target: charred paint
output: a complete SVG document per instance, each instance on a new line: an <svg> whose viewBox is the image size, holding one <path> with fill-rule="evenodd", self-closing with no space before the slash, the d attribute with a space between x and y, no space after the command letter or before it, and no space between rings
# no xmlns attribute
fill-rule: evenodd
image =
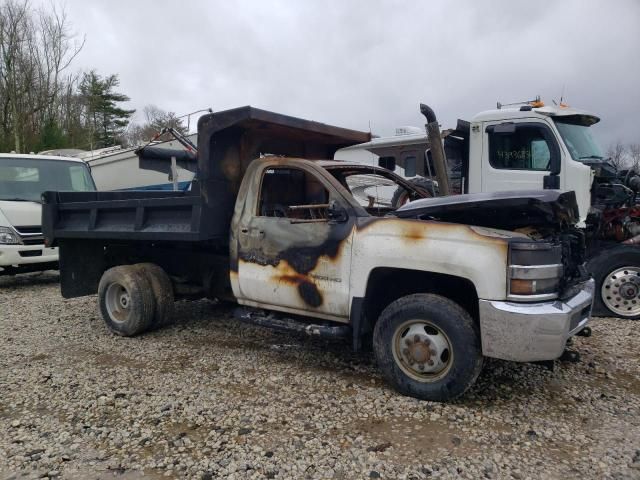
<svg viewBox="0 0 640 480"><path fill-rule="evenodd" d="M508 249L508 239L495 236L485 235L476 232L471 226L454 223L442 222L434 220L428 220L386 217L379 218L375 217L370 217L366 218L362 218L358 224L357 233L368 233L372 228L381 227L386 231L391 233L401 240L413 243L432 238L452 238L455 233L461 234L466 237L470 241L476 242L489 243L497 247L506 256Z"/></svg>

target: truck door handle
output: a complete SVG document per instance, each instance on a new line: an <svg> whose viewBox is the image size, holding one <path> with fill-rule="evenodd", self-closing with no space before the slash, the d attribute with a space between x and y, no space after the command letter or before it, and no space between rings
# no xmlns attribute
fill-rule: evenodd
<svg viewBox="0 0 640 480"><path fill-rule="evenodd" d="M265 232L261 230L252 229L246 228L241 228L241 234L251 236L249 237L255 238L259 238L261 239L265 237Z"/></svg>

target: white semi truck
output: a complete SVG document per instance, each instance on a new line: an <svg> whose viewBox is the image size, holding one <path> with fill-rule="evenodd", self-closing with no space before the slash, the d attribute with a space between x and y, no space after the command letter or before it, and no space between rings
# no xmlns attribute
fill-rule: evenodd
<svg viewBox="0 0 640 480"><path fill-rule="evenodd" d="M0 154L0 276L54 269L58 267L58 248L45 247L41 224L41 195L45 190L84 191L94 191L95 187L89 169L82 160L55 156L12 154Z"/></svg>
<svg viewBox="0 0 640 480"><path fill-rule="evenodd" d="M589 260L588 268L596 280L596 296L593 313L636 319L640 317L640 249L636 247L640 240L640 207L636 205L636 196L640 188L640 178L632 171L619 171L603 156L589 128L600 120L596 115L564 105L546 106L538 99L506 108L498 104L498 108L477 114L470 122L459 120L455 129L444 131L442 144L446 157L443 162L446 172L441 172L442 177L435 179L438 167L428 134L423 130L404 127L398 130L396 136L373 139L366 143L345 148L336 152L335 159L362 162L391 169L436 196L442 195L541 189L556 189L575 192ZM388 201L396 207L409 199L387 192ZM427 117L427 126L437 124L432 109L423 105L423 112Z"/></svg>

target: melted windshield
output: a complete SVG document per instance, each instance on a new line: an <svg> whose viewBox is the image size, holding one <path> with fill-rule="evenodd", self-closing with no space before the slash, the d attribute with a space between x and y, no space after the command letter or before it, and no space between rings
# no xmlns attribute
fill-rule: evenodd
<svg viewBox="0 0 640 480"><path fill-rule="evenodd" d="M0 158L0 200L25 201L32 201L39 202L43 191L94 191L95 187L88 168L84 163L59 160L50 160L15 157L17 158Z"/></svg>
<svg viewBox="0 0 640 480"><path fill-rule="evenodd" d="M394 174L383 169L350 166L348 167L332 167L327 168L332 175L351 193L358 203L371 214L381 216L400 207L410 201L427 196L411 187Z"/></svg>
<svg viewBox="0 0 640 480"><path fill-rule="evenodd" d="M603 159L603 155L598 145L594 139L588 126L578 122L570 117L556 118L554 120L559 132L573 159L579 161L587 159Z"/></svg>

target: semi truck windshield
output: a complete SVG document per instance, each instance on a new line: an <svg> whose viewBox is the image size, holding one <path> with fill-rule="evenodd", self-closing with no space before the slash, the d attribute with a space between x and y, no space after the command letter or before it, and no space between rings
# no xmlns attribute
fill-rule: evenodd
<svg viewBox="0 0 640 480"><path fill-rule="evenodd" d="M79 162L52 160L16 158L0 158L0 200L27 201L40 201L41 194L45 191L94 191L95 187L87 166Z"/></svg>
<svg viewBox="0 0 640 480"><path fill-rule="evenodd" d="M571 120L567 120L560 118L555 118L554 120L559 132L573 159L579 161L586 159L603 159L602 152L591 134L589 127L575 122Z"/></svg>

